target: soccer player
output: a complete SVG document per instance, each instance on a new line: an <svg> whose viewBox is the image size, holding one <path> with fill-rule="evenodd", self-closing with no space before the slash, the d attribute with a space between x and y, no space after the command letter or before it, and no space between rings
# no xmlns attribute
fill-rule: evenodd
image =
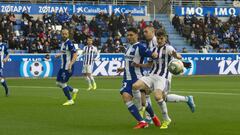
<svg viewBox="0 0 240 135"><path fill-rule="evenodd" d="M123 68L119 68L118 67L117 72L124 72L123 83L123 85L120 91L120 93L122 96L122 98L128 108L129 111L132 115L138 122L138 124L133 128L137 129L140 128L144 128L148 126L148 123L144 121L133 101L133 99L132 84L136 82L139 78L143 76L142 69L137 67L132 66L132 62L138 63L142 63L144 59L144 57L149 57L154 56L152 57L157 57L157 53L151 53L151 51L147 51L147 50L142 44L138 42L138 30L135 28L129 28L127 31L127 38L130 45L126 51L125 56L125 67ZM156 115L152 114L154 123L156 126L160 126L160 122Z"/></svg>
<svg viewBox="0 0 240 135"><path fill-rule="evenodd" d="M69 32L67 29L63 29L62 32L62 40L63 42L61 48L61 53L58 54L54 57L58 58L61 57L61 67L57 75L57 80L56 82L57 86L58 86L63 89L63 91L68 100L64 103L62 104L65 106L69 105L73 105L76 98L77 97L78 89L73 89L71 86L67 85L67 83L72 75L74 70L74 68L73 64L75 63L77 56L76 49L72 43L69 39ZM73 94L73 96L70 95L70 92L74 93Z"/></svg>
<svg viewBox="0 0 240 135"><path fill-rule="evenodd" d="M163 116L163 122L161 127L159 128L164 129L168 128L169 123L170 125L171 120L168 115L167 108L166 104L163 97L166 96L167 92L163 91L167 89L166 82L170 82L168 80L170 75L171 75L167 68L168 64L173 58L180 59L182 58L181 55L176 52L174 48L166 43L166 35L165 33L161 31L157 31L157 37L158 45L157 47L153 47L152 51L158 53L158 58L156 59L152 59L149 63L141 65L137 65L135 64L136 67L151 67L150 76L145 76L141 78L137 82L133 84L133 90L143 89L147 91L148 90L152 88L153 91L157 102L161 109ZM190 104L190 102L193 107L195 106L192 97L189 97L184 99L188 101L189 105Z"/></svg>
<svg viewBox="0 0 240 135"><path fill-rule="evenodd" d="M83 58L84 56L83 65L83 69L82 71L87 81L89 86L87 90L96 90L97 86L93 76L92 77L92 72L94 61L98 60L100 55L96 47L94 46L93 45L93 37L89 36L87 38L87 47L86 45L83 49Z"/></svg>
<svg viewBox="0 0 240 135"><path fill-rule="evenodd" d="M5 95L8 96L9 96L9 90L6 82L3 76L3 69L4 63L5 63L7 62L9 58L9 54L7 48L6 43L3 43L2 40L2 36L0 33L0 61L1 59L0 66L0 77L1 83L5 90Z"/></svg>

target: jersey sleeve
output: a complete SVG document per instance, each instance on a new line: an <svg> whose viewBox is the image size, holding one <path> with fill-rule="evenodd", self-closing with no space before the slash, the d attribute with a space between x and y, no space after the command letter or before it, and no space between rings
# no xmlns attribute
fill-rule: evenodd
<svg viewBox="0 0 240 135"><path fill-rule="evenodd" d="M167 46L166 48L167 54L172 55L173 52L177 52L176 51L172 46Z"/></svg>
<svg viewBox="0 0 240 135"><path fill-rule="evenodd" d="M145 57L151 57L152 54L151 50L147 49L145 46L141 45L139 45L139 50L140 56Z"/></svg>
<svg viewBox="0 0 240 135"><path fill-rule="evenodd" d="M76 49L73 43L72 42L68 42L68 47L70 52L72 53L76 53L77 50Z"/></svg>
<svg viewBox="0 0 240 135"><path fill-rule="evenodd" d="M10 54L8 52L8 49L6 45L5 44L4 50L4 54L6 55Z"/></svg>

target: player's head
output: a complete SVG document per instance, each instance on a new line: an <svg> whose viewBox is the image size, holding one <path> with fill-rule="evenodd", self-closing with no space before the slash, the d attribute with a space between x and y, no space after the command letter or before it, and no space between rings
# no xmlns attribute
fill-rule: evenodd
<svg viewBox="0 0 240 135"><path fill-rule="evenodd" d="M92 36L88 36L87 39L87 45L93 45L93 37Z"/></svg>
<svg viewBox="0 0 240 135"><path fill-rule="evenodd" d="M133 27L131 27L127 29L127 38L129 43L132 44L136 43L138 40L138 29Z"/></svg>
<svg viewBox="0 0 240 135"><path fill-rule="evenodd" d="M69 31L67 29L63 29L62 32L62 37L63 41L66 41L69 37Z"/></svg>
<svg viewBox="0 0 240 135"><path fill-rule="evenodd" d="M153 39L151 38L153 38L155 34L154 35L155 31L154 27L150 26L147 26L144 30L144 35L147 41L148 40L149 41Z"/></svg>
<svg viewBox="0 0 240 135"><path fill-rule="evenodd" d="M158 30L156 33L157 40L158 44L158 46L162 46L166 43L167 39L167 37L166 33L162 30Z"/></svg>

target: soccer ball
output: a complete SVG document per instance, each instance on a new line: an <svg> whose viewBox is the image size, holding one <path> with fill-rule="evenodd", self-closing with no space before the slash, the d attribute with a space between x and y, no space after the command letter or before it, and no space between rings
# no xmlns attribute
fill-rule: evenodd
<svg viewBox="0 0 240 135"><path fill-rule="evenodd" d="M179 74L183 73L184 69L184 65L183 65L182 61L175 59L174 59L171 61L170 62L168 65L168 69L171 73L175 75L179 75Z"/></svg>
<svg viewBox="0 0 240 135"><path fill-rule="evenodd" d="M43 65L39 62L33 62L30 66L30 71L33 76L36 77L40 76L44 69L43 70Z"/></svg>

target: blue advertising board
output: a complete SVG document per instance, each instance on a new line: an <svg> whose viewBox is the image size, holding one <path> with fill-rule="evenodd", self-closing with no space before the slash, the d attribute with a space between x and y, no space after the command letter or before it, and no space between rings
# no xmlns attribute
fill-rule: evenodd
<svg viewBox="0 0 240 135"><path fill-rule="evenodd" d="M56 59L52 53L50 61L44 59L45 54L29 54L25 55L19 54L14 55L10 55L10 59L4 66L4 70L3 74L7 77L56 77L57 73L60 68L60 59ZM192 63L192 68L184 70L184 75L240 75L240 54L182 54L184 60L188 61ZM101 54L99 61L95 61L93 69L93 75L98 76L115 76L120 75L116 72L118 67L124 67L125 64L123 54ZM79 57L75 64L74 76L81 76L83 58Z"/></svg>
<svg viewBox="0 0 240 135"><path fill-rule="evenodd" d="M0 3L0 12L2 13L6 13L11 12L17 14L21 14L25 11L30 14L36 14L51 13L56 12L54 13L67 12L70 14L73 14L73 5L69 4L10 4Z"/></svg>
<svg viewBox="0 0 240 135"><path fill-rule="evenodd" d="M68 12L69 14L78 13L76 14L95 15L102 11L109 14L110 14L113 12L117 15L121 14L122 13L127 13L131 12L133 16L146 16L147 13L146 6L139 6L119 5L84 5L78 4L74 5L70 4L12 4L14 3L8 4L4 3L0 3L0 13L7 13L11 12L17 14L21 14L25 11L30 14L39 14L48 13L50 14L54 12L57 13L63 12L64 13Z"/></svg>
<svg viewBox="0 0 240 135"><path fill-rule="evenodd" d="M211 15L215 15L214 14L218 16L219 17L230 17L228 16L232 15L236 16L240 14L240 8L238 7L189 7L179 6L175 6L174 9L175 10L175 14L179 16L183 16L187 14L191 15L196 14L198 16L204 16L206 14L210 13Z"/></svg>

